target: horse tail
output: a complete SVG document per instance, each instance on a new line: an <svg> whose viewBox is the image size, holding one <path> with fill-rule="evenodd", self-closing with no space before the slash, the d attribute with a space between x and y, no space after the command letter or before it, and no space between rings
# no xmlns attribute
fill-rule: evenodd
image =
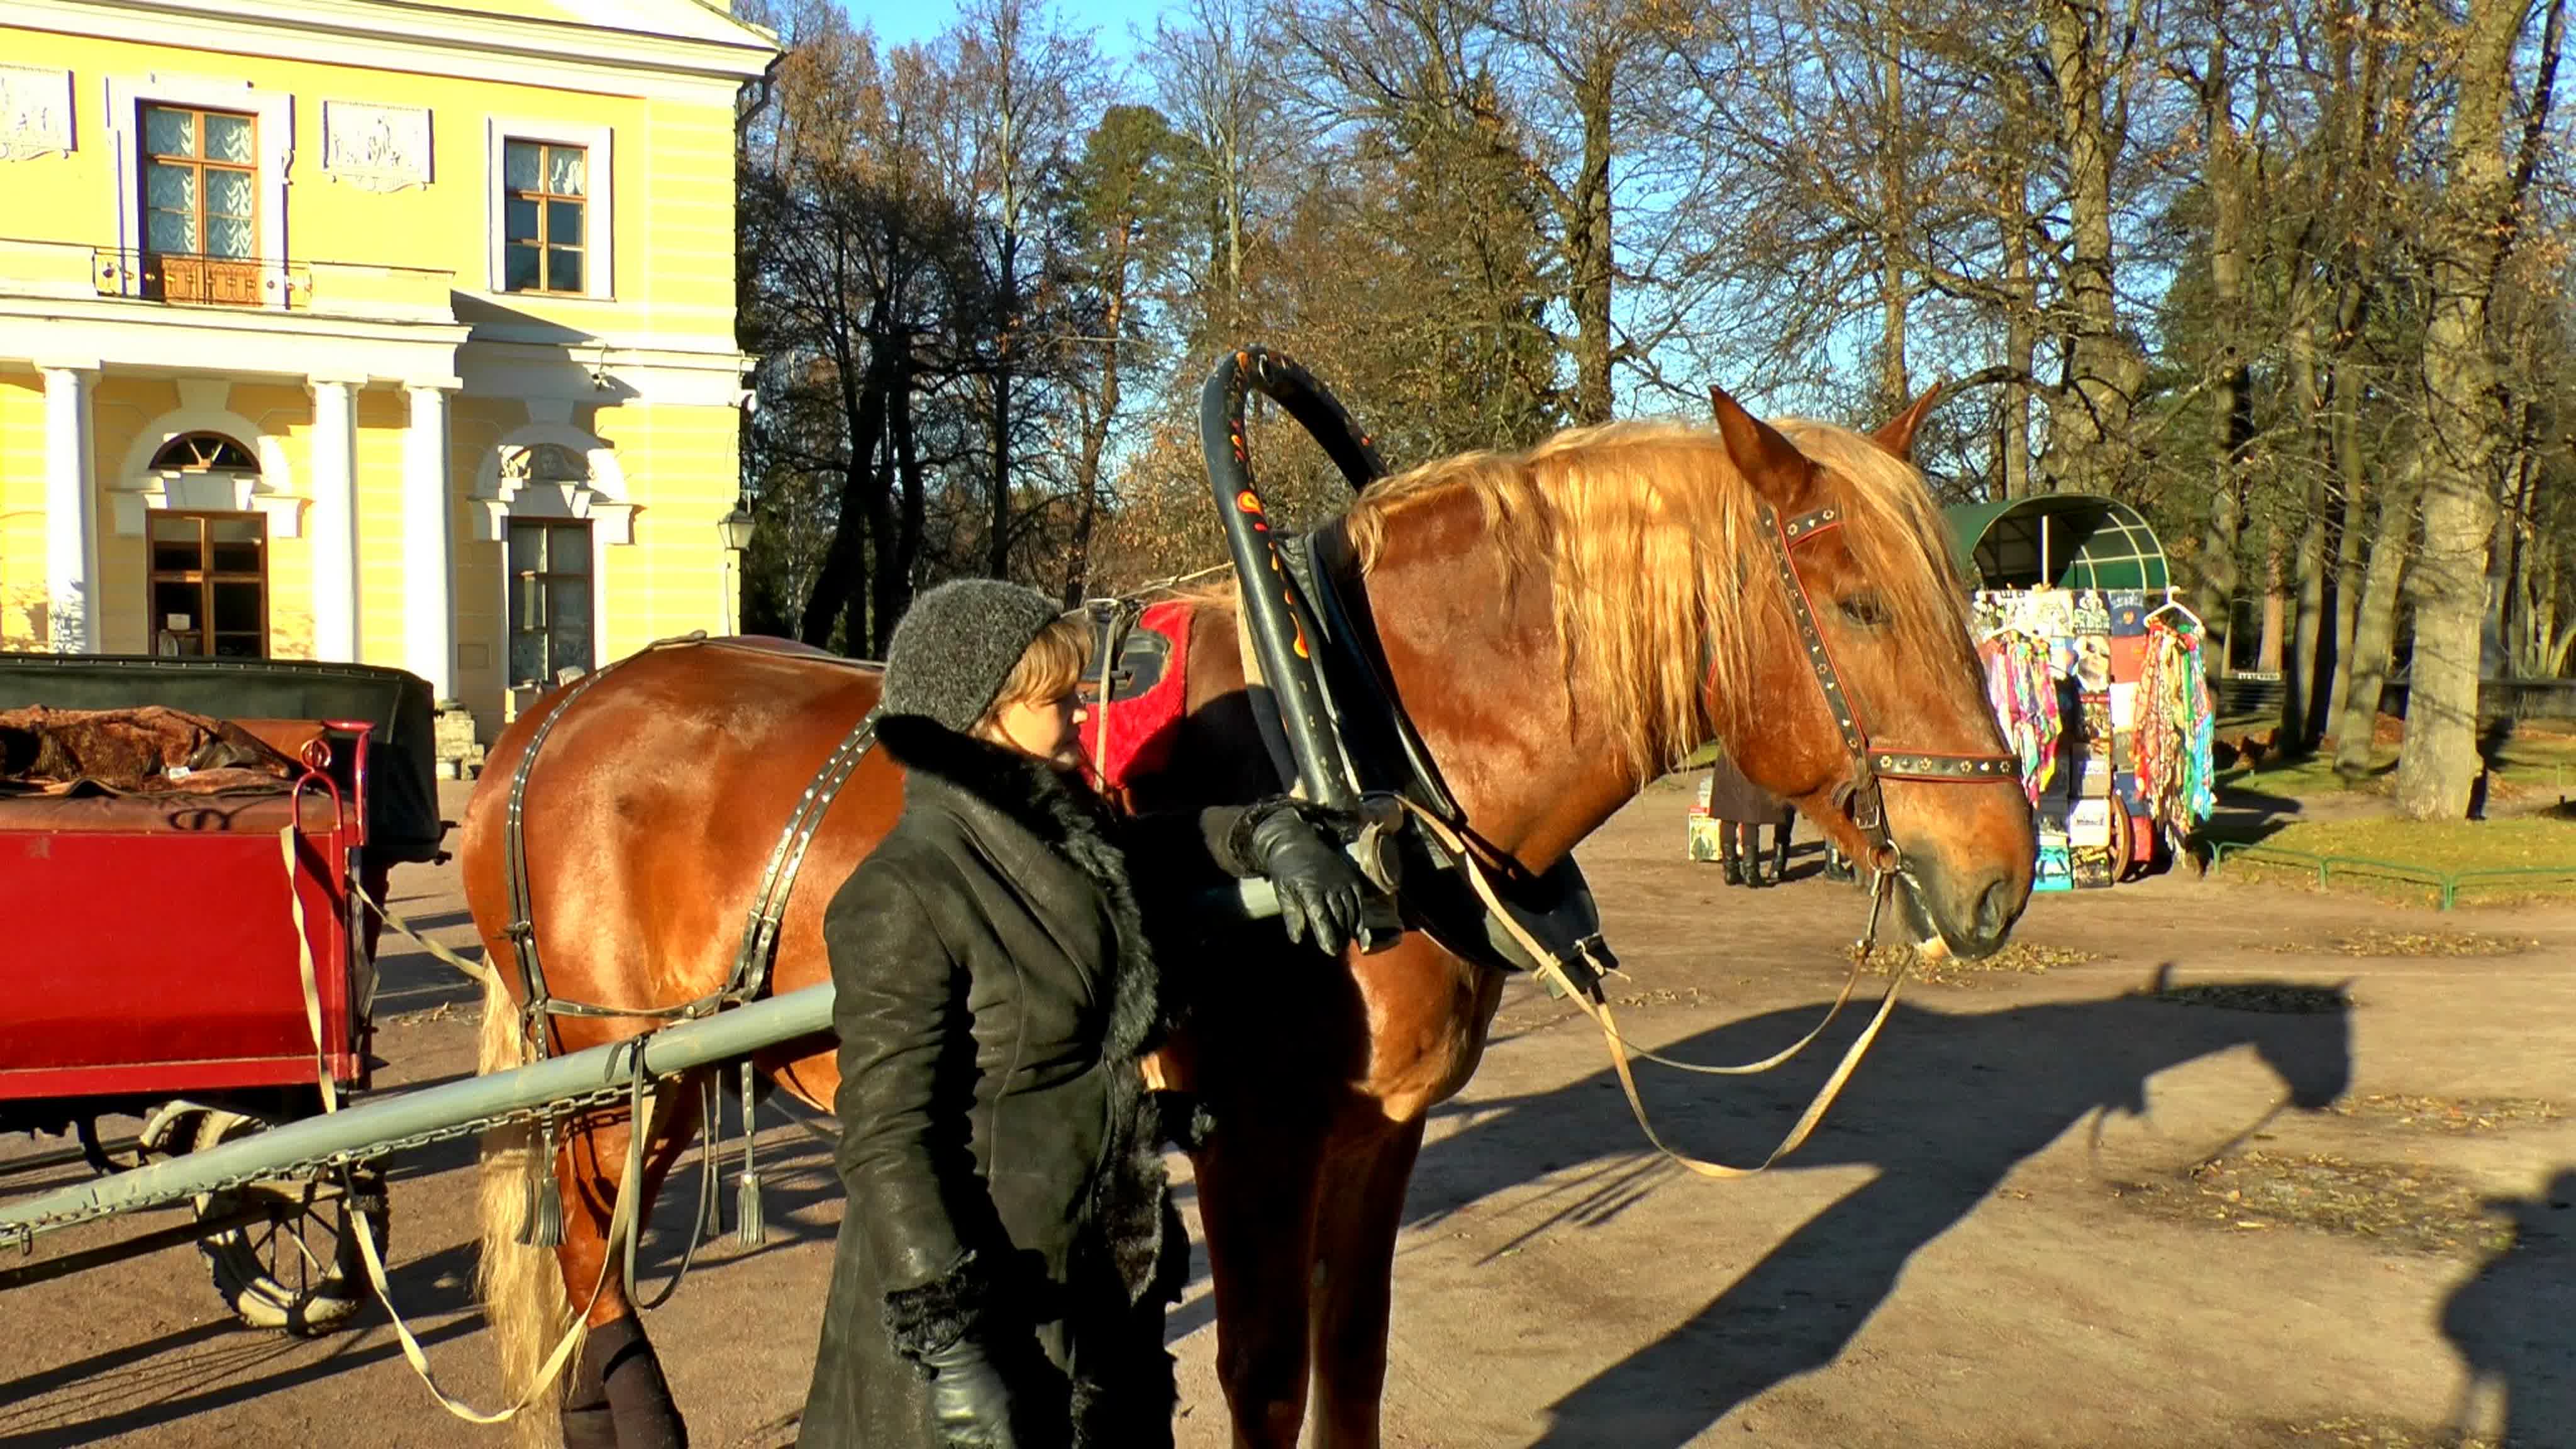
<svg viewBox="0 0 2576 1449"><path fill-rule="evenodd" d="M497 1347L503 1403L517 1403L527 1395L573 1315L554 1249L521 1240L539 1172L553 1172L554 1163L540 1161L537 1135L527 1123L493 1129L484 1138L479 1177L478 1207L480 1254L475 1284ZM518 1008L496 970L486 982L477 1067L483 1073L510 1069L524 1063L524 1040ZM511 1421L513 1437L520 1449L539 1449L555 1443L564 1377L560 1377Z"/></svg>

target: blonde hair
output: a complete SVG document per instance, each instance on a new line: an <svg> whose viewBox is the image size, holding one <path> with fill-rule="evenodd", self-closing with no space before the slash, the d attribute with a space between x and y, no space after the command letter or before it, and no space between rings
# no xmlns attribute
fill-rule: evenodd
<svg viewBox="0 0 2576 1449"><path fill-rule="evenodd" d="M1092 645L1092 629L1087 619L1075 613L1058 617L1037 635L1010 671L984 718L990 719L1006 707L1027 702L1059 700L1073 693L1081 682Z"/></svg>
<svg viewBox="0 0 2576 1449"><path fill-rule="evenodd" d="M1350 536L1365 566L1377 563L1393 516L1415 502L1462 492L1477 503L1485 530L1513 578L1535 578L1550 585L1563 681L1576 701L1600 703L1615 744L1641 776L1659 772L1702 742L1711 726L1726 735L1749 716L1758 645L1791 628L1786 592L1772 566L1758 499L1716 433L1672 422L1625 422L1568 430L1521 454L1475 453L1426 465L1369 486L1348 514ZM1884 599L1895 646L1922 659L1962 655L1965 593L1937 507L1917 471L1856 432L1800 418L1774 424L1820 468L1823 504L1842 510L1844 544ZM1721 719L1707 719L1703 688L1720 700Z"/></svg>

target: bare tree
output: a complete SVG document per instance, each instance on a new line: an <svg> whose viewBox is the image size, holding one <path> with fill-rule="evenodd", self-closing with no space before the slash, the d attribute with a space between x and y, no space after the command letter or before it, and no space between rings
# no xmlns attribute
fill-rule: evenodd
<svg viewBox="0 0 2576 1449"><path fill-rule="evenodd" d="M2480 765L2476 728L2486 563L2495 520L2491 470L2499 447L2502 420L2495 406L2495 365L2489 350L2488 307L2505 238L2519 200L2502 132L2516 48L2528 10L2525 0L2470 0L2456 33L2456 101L2450 124L2445 188L2431 227L2434 299L2422 342L2429 426L2423 431L2423 546L2412 575L2415 620L2406 735L2398 772L2398 808L2412 819L2458 818L2465 814Z"/></svg>

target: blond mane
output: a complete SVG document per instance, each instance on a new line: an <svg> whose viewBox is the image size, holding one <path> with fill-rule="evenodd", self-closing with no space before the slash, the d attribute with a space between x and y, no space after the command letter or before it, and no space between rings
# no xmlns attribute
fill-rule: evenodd
<svg viewBox="0 0 2576 1449"><path fill-rule="evenodd" d="M1363 566L1375 567L1396 517L1412 504L1462 490L1474 499L1510 579L1543 581L1551 588L1562 676L1572 698L1604 717L1618 746L1644 778L1664 771L1715 732L1731 736L1755 717L1751 686L1759 644L1791 626L1787 599L1762 536L1758 500L1715 433L1671 422L1625 422L1568 430L1523 454L1474 453L1436 462L1374 483L1353 505L1347 523ZM1842 540L1880 595L1898 648L1914 658L1956 658L1963 648L1965 595L1939 512L1917 472L1859 433L1794 417L1774 424L1824 471L1827 503L1843 512ZM1712 721L1701 703L1704 671L1725 714Z"/></svg>

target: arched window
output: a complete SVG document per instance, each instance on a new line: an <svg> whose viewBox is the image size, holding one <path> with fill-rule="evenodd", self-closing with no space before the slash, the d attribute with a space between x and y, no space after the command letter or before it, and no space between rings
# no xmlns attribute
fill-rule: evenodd
<svg viewBox="0 0 2576 1449"><path fill-rule="evenodd" d="M260 466L251 451L229 437L213 432L191 432L174 437L154 453L149 467L155 472L259 472Z"/></svg>

